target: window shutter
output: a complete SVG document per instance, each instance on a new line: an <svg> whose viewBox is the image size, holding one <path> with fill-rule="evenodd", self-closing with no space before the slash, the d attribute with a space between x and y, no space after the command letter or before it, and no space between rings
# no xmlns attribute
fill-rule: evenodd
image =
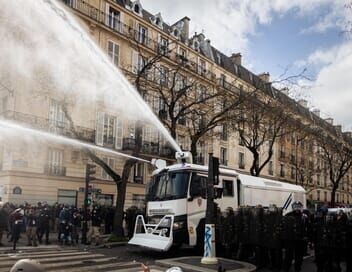
<svg viewBox="0 0 352 272"><path fill-rule="evenodd" d="M103 112L99 112L97 113L96 130L96 144L102 146L104 142L103 140L104 132L104 114Z"/></svg>
<svg viewBox="0 0 352 272"><path fill-rule="evenodd" d="M122 33L123 33L124 23L124 13L120 13L120 21L119 25L120 27L119 31Z"/></svg>
<svg viewBox="0 0 352 272"><path fill-rule="evenodd" d="M110 15L109 10L110 6L107 2L106 4L106 11L105 15L106 13L105 24L108 25L109 25L109 17Z"/></svg>
<svg viewBox="0 0 352 272"><path fill-rule="evenodd" d="M122 121L118 116L116 119L116 135L115 148L118 149L122 149L123 141L123 132Z"/></svg>
<svg viewBox="0 0 352 272"><path fill-rule="evenodd" d="M138 52L134 51L133 49L132 52L132 72L136 74L138 73L138 59L139 55Z"/></svg>

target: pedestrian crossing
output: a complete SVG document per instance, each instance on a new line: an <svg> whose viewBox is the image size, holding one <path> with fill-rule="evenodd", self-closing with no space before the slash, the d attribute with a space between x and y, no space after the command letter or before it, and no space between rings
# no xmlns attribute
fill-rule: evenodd
<svg viewBox="0 0 352 272"><path fill-rule="evenodd" d="M124 272L137 272L141 271L141 264L137 262L122 262L113 257L110 257L100 253L92 252L76 249L71 249L57 248L51 247L53 248L23 248L17 251L0 249L0 272L8 272L17 261L21 259L33 259L39 262L43 266L45 271L54 271L59 272L63 271L68 272L78 272L83 271L87 272L92 271L98 271L111 272L115 271ZM158 272L165 271L153 267L150 272Z"/></svg>

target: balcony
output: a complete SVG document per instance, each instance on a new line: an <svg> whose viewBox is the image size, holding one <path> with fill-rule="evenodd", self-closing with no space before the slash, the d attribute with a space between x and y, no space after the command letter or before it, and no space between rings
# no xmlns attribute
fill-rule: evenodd
<svg viewBox="0 0 352 272"><path fill-rule="evenodd" d="M6 111L2 113L1 112L0 116L6 119L15 121L15 122L24 124L38 130L44 131L59 135L64 136L71 138L76 138L74 134L67 123L54 120L51 120L33 115L19 112L11 111ZM94 143L95 141L95 130L93 129L83 127L79 126L75 126L75 129L78 135L78 140Z"/></svg>
<svg viewBox="0 0 352 272"><path fill-rule="evenodd" d="M160 42L152 39L142 34L136 29L117 20L117 18L113 17L109 14L102 11L89 4L83 0L61 0L65 4L80 14L88 17L96 22L101 24L115 32L142 45L156 53L156 54L165 53L164 56L173 60L179 63L182 62L185 68L209 80L213 81L216 79L215 74L208 70L202 69L198 63L187 59L187 61L180 58L178 54L172 54L168 53L164 45L160 44Z"/></svg>
<svg viewBox="0 0 352 272"><path fill-rule="evenodd" d="M50 176L66 176L66 167L61 166L59 165L55 165L49 164L45 166L44 173Z"/></svg>
<svg viewBox="0 0 352 272"><path fill-rule="evenodd" d="M157 156L171 158L173 158L174 154L174 152L171 148L167 146L161 145L158 143L151 142L147 141L143 141L142 143L142 147L141 152L143 154ZM135 147L135 139L131 138L123 138L123 145L122 149L126 151L133 151Z"/></svg>

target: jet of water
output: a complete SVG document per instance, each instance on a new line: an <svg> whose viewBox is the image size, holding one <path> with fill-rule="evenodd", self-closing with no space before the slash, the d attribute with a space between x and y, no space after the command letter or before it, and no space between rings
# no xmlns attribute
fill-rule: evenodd
<svg viewBox="0 0 352 272"><path fill-rule="evenodd" d="M152 163L150 161L146 160L113 150L86 143L75 139L68 138L64 136L57 135L50 133L41 131L31 128L26 127L22 125L8 121L0 120L0 129L2 133L0 139L8 137L12 137L18 135L29 135L38 138L42 140L47 140L59 143L77 147L87 148L91 150L99 151L113 155L121 156L127 158L129 158L148 163Z"/></svg>
<svg viewBox="0 0 352 272"><path fill-rule="evenodd" d="M0 0L3 7L0 11L0 50L1 54L0 63L0 79L5 78L16 91L33 99L43 93L37 94L38 90L44 90L44 95L50 92L50 97L60 98L67 97L74 102L76 106L83 105L99 110L97 104L104 101L102 109L109 107L120 116L155 126L176 151L182 151L157 117L136 90L129 82L118 68L111 62L106 53L97 44L78 21L57 0L14 0L8 1ZM132 53L125 49L125 52L120 51L120 56ZM100 45L107 43L107 40L99 41Z"/></svg>

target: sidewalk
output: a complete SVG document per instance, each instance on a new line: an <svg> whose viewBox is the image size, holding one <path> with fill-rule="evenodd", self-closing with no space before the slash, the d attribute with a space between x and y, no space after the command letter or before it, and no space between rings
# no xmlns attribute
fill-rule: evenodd
<svg viewBox="0 0 352 272"><path fill-rule="evenodd" d="M63 247L73 247L81 249L96 248L110 248L119 246L123 246L127 244L127 240L126 242L109 242L107 241L110 235L111 234L103 234L105 235L101 235L102 243L96 246L94 244L90 245L85 245L80 243L80 239L78 245L63 245ZM49 233L49 240L50 244L46 245L45 243L40 244L37 241L38 247L43 248L51 248L61 246L58 242L58 234L56 233ZM25 233L21 233L21 237L18 242L16 246L16 249L21 250L29 248L37 248L33 246L27 246L28 241ZM0 246L0 251L11 250L12 250L13 246L13 242L8 242L8 237L7 239L5 234L2 240L3 246Z"/></svg>
<svg viewBox="0 0 352 272"><path fill-rule="evenodd" d="M226 269L227 272L249 272L257 270L254 265L247 263L228 259L222 258L218 258L219 263L216 265L207 265L201 264L202 257L198 256L193 256L189 257L185 257L157 260L155 263L158 265L167 267L176 266L182 268L186 272L214 272L219 271L220 265L222 269Z"/></svg>

